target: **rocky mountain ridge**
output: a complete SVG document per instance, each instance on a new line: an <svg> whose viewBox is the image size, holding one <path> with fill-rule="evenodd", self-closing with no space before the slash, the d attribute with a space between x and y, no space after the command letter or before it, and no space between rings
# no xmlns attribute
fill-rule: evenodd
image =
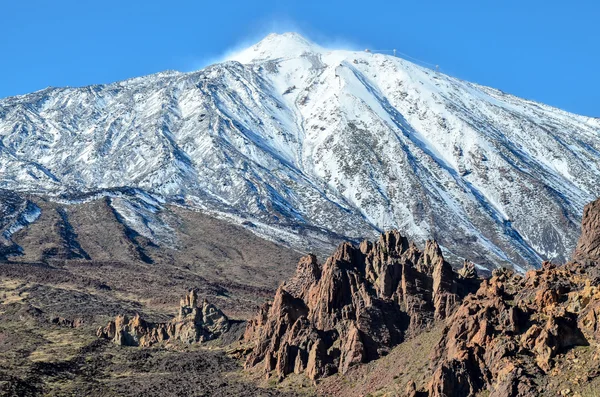
<svg viewBox="0 0 600 397"><path fill-rule="evenodd" d="M316 381L336 374L347 375L361 365L393 353L395 348L430 329L443 328L433 349L428 369L419 369L430 374L428 381L417 384L412 378L400 396L457 397L478 396L503 397L559 395L581 395L579 391L600 376L600 262L597 249L600 243L600 198L585 207L582 232L573 260L561 267L546 261L540 270L529 270L524 276L509 269L497 269L489 279L477 279L472 262L468 263L456 274L444 260L436 243L430 240L422 252L395 231L385 233L375 245L366 241L358 247L343 243L322 267L313 256L304 257L298 265L296 275L280 286L272 303L262 307L256 317L248 322L244 339L253 345L245 367L255 372L259 367L267 377L274 376L281 381L293 373L302 374ZM388 365L386 371L397 371ZM403 357L408 362L415 358Z"/></svg>
<svg viewBox="0 0 600 397"><path fill-rule="evenodd" d="M433 241L428 241L423 252L396 231L384 233L376 243L362 242L358 248L346 242L321 266L313 254L300 259L295 276L280 286L271 304L265 304L254 319L249 320L244 338L246 342L253 344L253 349L246 361L246 367L251 368L261 364L268 377L273 370L280 379L291 373L303 373L311 379L316 379L337 373L346 373L352 366L379 358L406 338L447 317L465 295L476 289L479 283L471 263L466 263L462 275L456 274L442 256L439 246Z"/></svg>
<svg viewBox="0 0 600 397"><path fill-rule="evenodd" d="M580 238L574 260L560 267L546 261L541 270L530 270L523 276L507 271L496 271L492 278L484 281L476 294L469 296L448 320L444 335L436 351L437 367L429 387L429 396L469 396L486 389L490 391L490 397L521 396L538 396L544 389L543 375L554 376L562 370L554 364L556 356L568 352L578 346L589 346L596 352L589 368L581 367L576 383L585 383L599 376L600 339L598 317L600 310L600 291L599 287L600 263L596 250L600 242L600 199L586 206L583 219L583 232Z"/></svg>

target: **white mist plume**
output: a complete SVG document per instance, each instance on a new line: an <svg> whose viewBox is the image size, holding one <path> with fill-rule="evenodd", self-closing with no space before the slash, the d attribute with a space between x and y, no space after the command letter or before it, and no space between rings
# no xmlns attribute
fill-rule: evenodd
<svg viewBox="0 0 600 397"><path fill-rule="evenodd" d="M240 40L234 45L217 55L203 58L194 62L189 71L198 70L213 64L222 62L233 59L241 52L259 42L267 36L273 33L282 34L288 32L294 32L302 36L308 40L317 44L324 49L358 50L365 48L344 38L327 36L313 29L302 27L295 22L285 18L276 18L264 23L260 23L259 27Z"/></svg>

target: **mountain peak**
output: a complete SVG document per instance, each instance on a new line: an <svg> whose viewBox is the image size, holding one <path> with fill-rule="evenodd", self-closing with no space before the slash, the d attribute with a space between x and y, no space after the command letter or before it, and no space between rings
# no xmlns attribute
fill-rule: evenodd
<svg viewBox="0 0 600 397"><path fill-rule="evenodd" d="M271 33L266 36L260 43L265 42L271 42L277 40L282 40L300 42L302 43L313 44L312 42L300 34L296 32L287 32L283 33Z"/></svg>
<svg viewBox="0 0 600 397"><path fill-rule="evenodd" d="M282 34L274 33L270 34L256 44L231 56L230 59L238 61L242 63L251 63L258 60L286 58L294 58L300 56L305 53L317 53L322 51L321 47L295 32L287 32Z"/></svg>
<svg viewBox="0 0 600 397"><path fill-rule="evenodd" d="M560 261L575 247L580 228L576 224L585 203L600 195L600 167L600 124L592 120L447 76L389 55L321 47L295 33L273 34L229 58L242 63L218 65L195 73L149 76L111 85L48 92L0 100L0 189L60 196L72 201L125 187L168 203L180 203L183 196L187 205L253 223L256 233L291 244L300 251L318 249L323 252L340 239L354 240L394 226L421 243L434 236L454 260L467 258L484 267L513 265L524 270L548 257ZM115 203L132 229L147 238L175 246L168 224L146 206L120 199ZM9 225L20 226L20 214Z"/></svg>

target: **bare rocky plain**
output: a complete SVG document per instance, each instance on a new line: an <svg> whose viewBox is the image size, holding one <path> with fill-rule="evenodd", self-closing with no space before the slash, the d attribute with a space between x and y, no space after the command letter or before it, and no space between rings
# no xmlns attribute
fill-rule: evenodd
<svg viewBox="0 0 600 397"><path fill-rule="evenodd" d="M541 268L522 274L506 269L496 269L491 276L479 274L473 263L449 264L435 240L419 247L396 231L384 232L376 242L343 243L327 259L293 251L209 215L168 206L171 224L178 224L171 248L160 247L126 228L103 199L66 206L37 197L30 197L42 211L39 220L15 232L10 238L16 247L3 247L20 255L6 255L0 264L0 396L432 396L596 396L600 378L600 199L585 207L580 240L569 262L563 265L546 262Z"/></svg>
<svg viewBox="0 0 600 397"><path fill-rule="evenodd" d="M38 221L16 232L10 239L22 249L22 255L6 257L0 264L0 395L19 396L53 395L60 396L154 395L158 396L201 395L282 395L279 391L258 389L239 375L239 361L224 353L224 349L196 344L182 344L176 348L137 349L117 346L96 336L96 330L118 315L134 316L138 314L149 321L167 321L178 312L180 299L191 289L195 289L202 300L208 299L233 319L242 321L251 316L259 305L273 295L279 283L292 272L301 254L260 238L245 230L210 216L174 207L169 208L169 214L180 226L174 231L178 246L171 249L153 245L151 241L130 231L117 218L104 200L66 206L35 197L31 198L42 211Z"/></svg>

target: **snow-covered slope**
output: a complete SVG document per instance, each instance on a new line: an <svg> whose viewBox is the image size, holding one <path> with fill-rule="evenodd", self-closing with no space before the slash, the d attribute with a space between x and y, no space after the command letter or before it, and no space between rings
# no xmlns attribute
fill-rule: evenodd
<svg viewBox="0 0 600 397"><path fill-rule="evenodd" d="M267 36L264 40L223 62L192 73L166 72L112 84L75 88L51 88L27 95L0 100L0 189L53 195L65 199L87 193L124 187L139 189L165 201L215 212L272 237L284 232L297 247L308 246L314 239L368 236L383 228L397 227L418 241L434 237L451 253L487 266L505 264L527 267L546 258L564 259L575 245L583 205L600 194L600 120L566 112L438 73L395 57L378 54L324 49L293 33ZM133 220L136 205L120 204Z"/></svg>

